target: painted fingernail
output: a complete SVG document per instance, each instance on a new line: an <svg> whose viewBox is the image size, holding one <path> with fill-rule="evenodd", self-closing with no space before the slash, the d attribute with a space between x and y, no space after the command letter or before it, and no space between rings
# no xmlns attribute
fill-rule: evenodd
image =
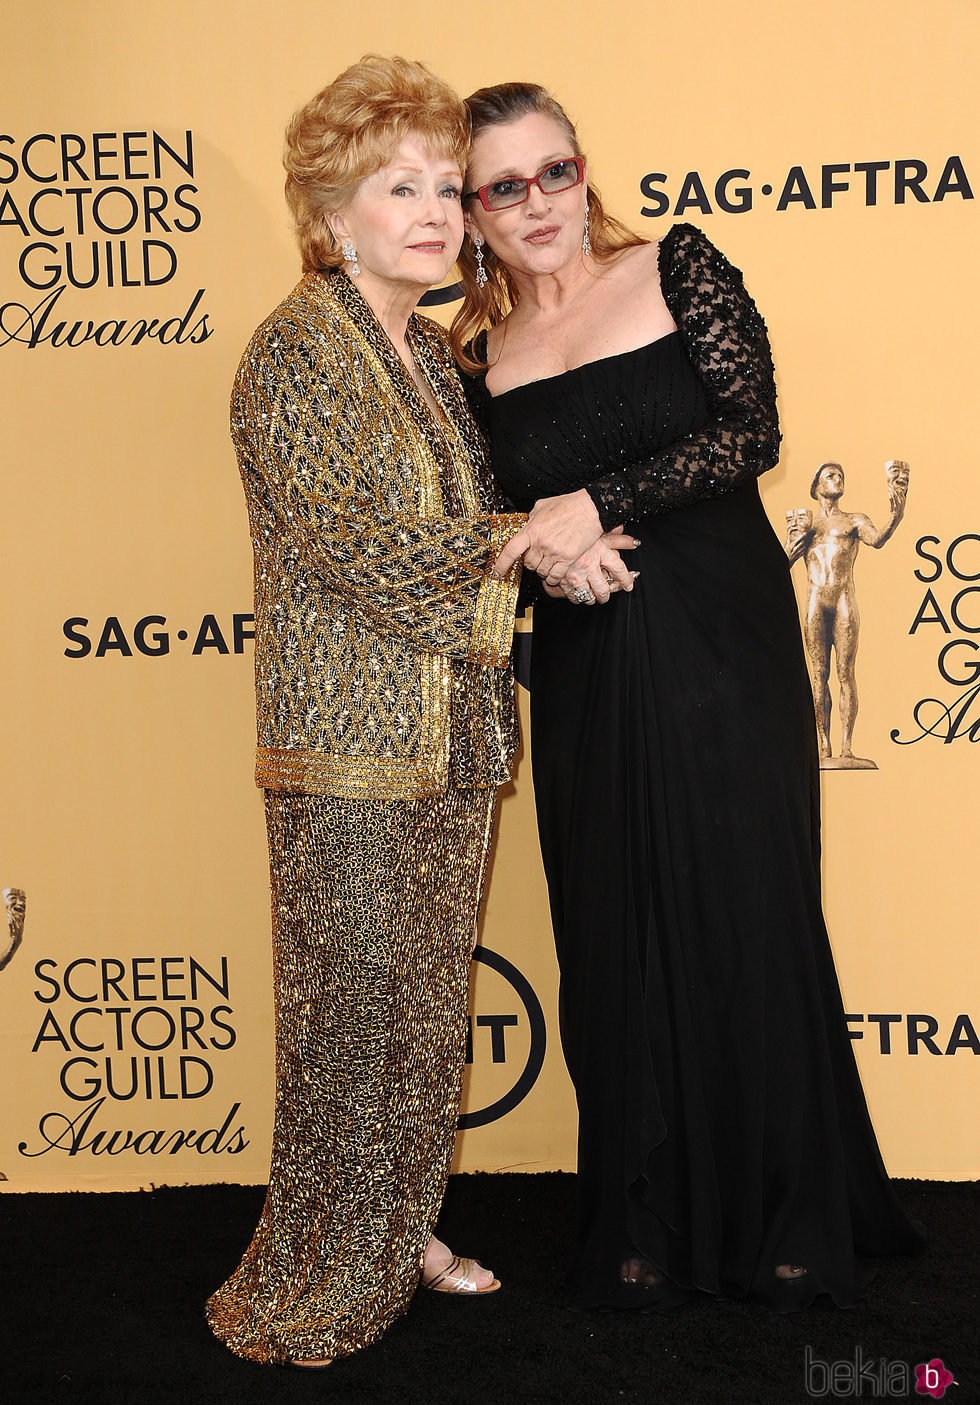
<svg viewBox="0 0 980 1405"><path fill-rule="evenodd" d="M636 570L630 572L631 577L634 581L639 578L640 572Z"/></svg>

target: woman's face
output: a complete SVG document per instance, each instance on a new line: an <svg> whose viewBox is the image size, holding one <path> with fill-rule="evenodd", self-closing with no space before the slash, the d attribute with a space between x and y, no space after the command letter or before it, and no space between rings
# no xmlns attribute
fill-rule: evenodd
<svg viewBox="0 0 980 1405"><path fill-rule="evenodd" d="M560 192L546 195L535 185L530 186L527 201L499 211L487 211L476 197L466 200L466 231L472 236L478 232L500 260L514 273L550 274L581 258L587 206L587 182ZM537 175L551 163L577 154L559 122L548 114L532 113L506 125L490 125L477 136L471 148L466 189L473 190L500 179Z"/></svg>
<svg viewBox="0 0 980 1405"><path fill-rule="evenodd" d="M453 157L432 152L421 140L410 136L401 143L390 163L362 181L347 206L327 217L337 241L350 240L355 246L360 269L359 284L402 286L420 291L444 280L455 262L464 235L461 205L462 174Z"/></svg>

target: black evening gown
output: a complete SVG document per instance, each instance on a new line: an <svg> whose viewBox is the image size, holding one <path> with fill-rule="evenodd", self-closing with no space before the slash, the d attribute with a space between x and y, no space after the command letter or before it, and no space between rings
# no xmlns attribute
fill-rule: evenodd
<svg viewBox="0 0 980 1405"><path fill-rule="evenodd" d="M676 226L660 244L661 285L679 330L645 346L489 397L479 382L499 489L518 507L588 485L605 527L626 521L642 541L628 563L641 573L634 591L592 608L542 599L535 602L531 676L532 754L539 829L561 971L561 1036L579 1107L578 1218L571 1277L582 1306L668 1307L696 1292L755 1299L780 1312L806 1306L819 1292L846 1306L861 1298L870 1274L862 1258L921 1248L921 1229L906 1218L887 1181L851 1048L820 900L818 771L813 709L788 561L762 507L755 478L776 459L775 393L765 328L736 271L692 226ZM783 1264L806 1267L805 1275L784 1280L774 1271Z"/></svg>

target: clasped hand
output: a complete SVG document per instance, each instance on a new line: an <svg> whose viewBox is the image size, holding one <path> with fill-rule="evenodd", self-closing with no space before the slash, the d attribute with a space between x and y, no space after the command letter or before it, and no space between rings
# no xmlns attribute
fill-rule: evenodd
<svg viewBox="0 0 980 1405"><path fill-rule="evenodd" d="M620 527L604 533L594 504L586 489L577 492L539 500L534 506L524 527L503 546L494 567L496 574L503 577L518 558L541 577L546 593L553 598L566 598L575 603L606 603L614 591L632 591L635 577L620 555L620 551L633 549L638 543ZM591 599L582 595L587 590Z"/></svg>

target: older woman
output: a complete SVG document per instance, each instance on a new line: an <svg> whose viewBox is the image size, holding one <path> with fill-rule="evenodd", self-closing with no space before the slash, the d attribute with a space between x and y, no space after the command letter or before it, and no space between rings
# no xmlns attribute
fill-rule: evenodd
<svg viewBox="0 0 980 1405"><path fill-rule="evenodd" d="M554 597L535 606L531 685L533 764L540 834L561 968L562 1039L580 1110L575 1284L584 1305L664 1307L699 1292L757 1299L780 1312L808 1304L820 1292L853 1304L868 1278L858 1256L918 1248L919 1236L896 1203L882 1165L855 1066L820 906L813 709L787 561L761 505L755 479L776 463L778 439L772 364L764 325L737 272L697 229L680 225L651 245L605 216L571 122L543 88L516 82L482 90L467 101L474 122L466 191L466 301L455 328L459 353L480 375L497 484L531 516L497 561L499 571L522 555ZM597 542L604 528L623 523L643 541L630 558L641 579L600 610L582 608L611 594ZM464 339L482 325L487 330L467 352Z"/></svg>
<svg viewBox="0 0 980 1405"><path fill-rule="evenodd" d="M257 782L265 791L272 887L277 1093L269 1189L261 1218L240 1266L208 1302L209 1324L234 1353L258 1361L320 1366L374 1341L406 1307L419 1281L439 1291L482 1293L500 1287L491 1273L431 1238L449 1170L463 1071L468 970L498 786L508 779L516 738L509 658L518 580L492 571L498 550L524 519L492 512L481 439L470 417L444 332L412 311L423 292L450 272L462 240L461 176L468 138L468 113L453 92L417 63L370 56L345 72L295 115L286 134L287 196L296 221L305 276L255 333L242 359L232 398L232 431L246 493L255 559Z"/></svg>

